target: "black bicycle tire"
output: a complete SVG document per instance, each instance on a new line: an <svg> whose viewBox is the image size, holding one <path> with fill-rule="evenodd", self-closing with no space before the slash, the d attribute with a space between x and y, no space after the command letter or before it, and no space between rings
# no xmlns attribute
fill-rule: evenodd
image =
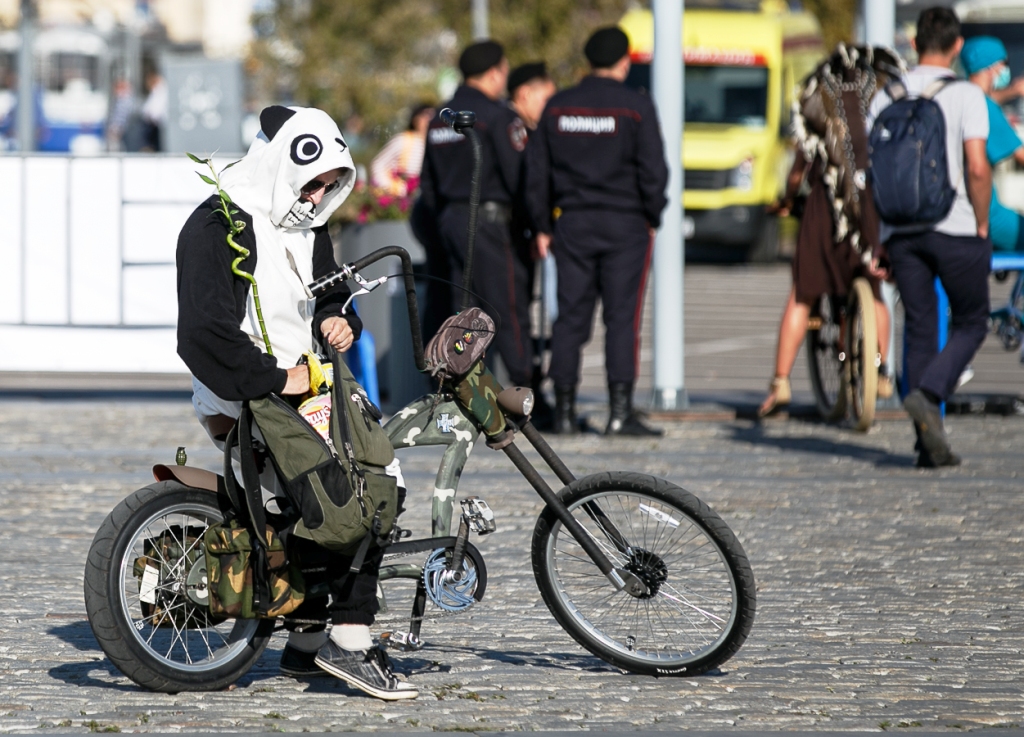
<svg viewBox="0 0 1024 737"><path fill-rule="evenodd" d="M713 648L682 662L671 664L626 657L594 637L566 607L558 593L549 558L549 541L553 531L562 525L551 507L545 507L536 523L531 550L535 577L544 602L561 627L581 646L603 660L626 671L655 676L693 676L712 670L730 659L744 643L753 625L756 606L756 591L753 573L743 548L728 525L700 499L670 482L643 474L623 472L610 472L579 478L559 492L559 499L568 506L581 505L588 498L611 491L645 495L672 507L697 527L716 544L726 564L735 590L734 613L728 624L728 630L717 642Z"/></svg>
<svg viewBox="0 0 1024 737"><path fill-rule="evenodd" d="M120 600L120 560L134 532L133 523L138 524L163 507L178 503L187 503L205 506L208 511L222 512L216 496L211 492L186 486L174 481L156 482L134 492L119 503L103 522L96 534L88 554L84 579L84 594L88 620L99 645L113 664L132 681L148 690L167 693L220 690L233 683L252 667L268 645L274 626L274 620L261 621L252 638L238 655L210 671L199 673L181 672L155 660L139 646L129 629L130 625L122 615Z"/></svg>
<svg viewBox="0 0 1024 737"><path fill-rule="evenodd" d="M819 304L812 312L812 318L821 321L817 327L809 327L805 341L805 351L807 355L810 381L817 408L821 417L827 421L836 421L845 416L847 405L845 376L844 375L845 367L841 363L838 369L840 385L834 400L829 396L825 388L825 381L822 375L823 368L819 360L819 349L829 349L820 339L822 327L827 323L838 329L830 296L824 295L819 299ZM827 316L823 316L824 312L820 306L828 301L829 307Z"/></svg>

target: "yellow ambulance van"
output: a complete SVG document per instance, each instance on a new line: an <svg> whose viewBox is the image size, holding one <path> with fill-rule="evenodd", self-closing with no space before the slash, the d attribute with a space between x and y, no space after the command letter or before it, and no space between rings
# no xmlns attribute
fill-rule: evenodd
<svg viewBox="0 0 1024 737"><path fill-rule="evenodd" d="M778 219L765 210L781 193L792 158L789 130L792 103L802 81L826 55L819 23L809 12L791 11L785 3L773 0L694 7L697 0L688 0L683 21L685 116L682 158L684 170L684 233L687 257L733 260L743 258L758 261L773 261L778 255ZM654 31L651 11L640 9L628 11L619 24L629 37L633 64L627 84L649 90Z"/></svg>

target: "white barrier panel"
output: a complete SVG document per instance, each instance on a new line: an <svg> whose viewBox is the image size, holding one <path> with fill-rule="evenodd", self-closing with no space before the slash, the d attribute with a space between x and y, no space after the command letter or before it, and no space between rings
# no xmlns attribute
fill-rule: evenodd
<svg viewBox="0 0 1024 737"><path fill-rule="evenodd" d="M176 295L175 251L179 231L192 210L212 192L196 175L198 167L184 156L143 156L77 157L34 155L0 157L0 346L0 371L58 370L72 372L187 372L175 353Z"/></svg>

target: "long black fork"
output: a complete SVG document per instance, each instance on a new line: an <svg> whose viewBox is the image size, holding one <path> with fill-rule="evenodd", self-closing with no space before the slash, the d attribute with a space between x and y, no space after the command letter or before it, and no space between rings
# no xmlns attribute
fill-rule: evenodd
<svg viewBox="0 0 1024 737"><path fill-rule="evenodd" d="M616 587L635 597L640 597L649 593L646 585L631 572L614 566L595 539L585 530L522 452L514 443L510 442L501 448L546 504L556 515L566 529L579 544L599 569ZM532 424L527 420L519 426L526 438L563 483L569 483L576 479L573 475ZM596 504L589 503L584 505L585 510L599 526L620 553L628 556L630 549L628 542Z"/></svg>

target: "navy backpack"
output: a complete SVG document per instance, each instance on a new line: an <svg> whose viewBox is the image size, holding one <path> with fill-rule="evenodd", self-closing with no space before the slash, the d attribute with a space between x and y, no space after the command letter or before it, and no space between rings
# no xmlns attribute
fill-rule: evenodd
<svg viewBox="0 0 1024 737"><path fill-rule="evenodd" d="M930 84L919 97L910 97L903 83L895 82L886 87L886 91L893 102L879 114L869 135L870 177L875 205L881 220L901 231L926 230L944 219L951 209L957 194L949 180L946 144L946 126L942 110L933 98L952 78L942 78Z"/></svg>

